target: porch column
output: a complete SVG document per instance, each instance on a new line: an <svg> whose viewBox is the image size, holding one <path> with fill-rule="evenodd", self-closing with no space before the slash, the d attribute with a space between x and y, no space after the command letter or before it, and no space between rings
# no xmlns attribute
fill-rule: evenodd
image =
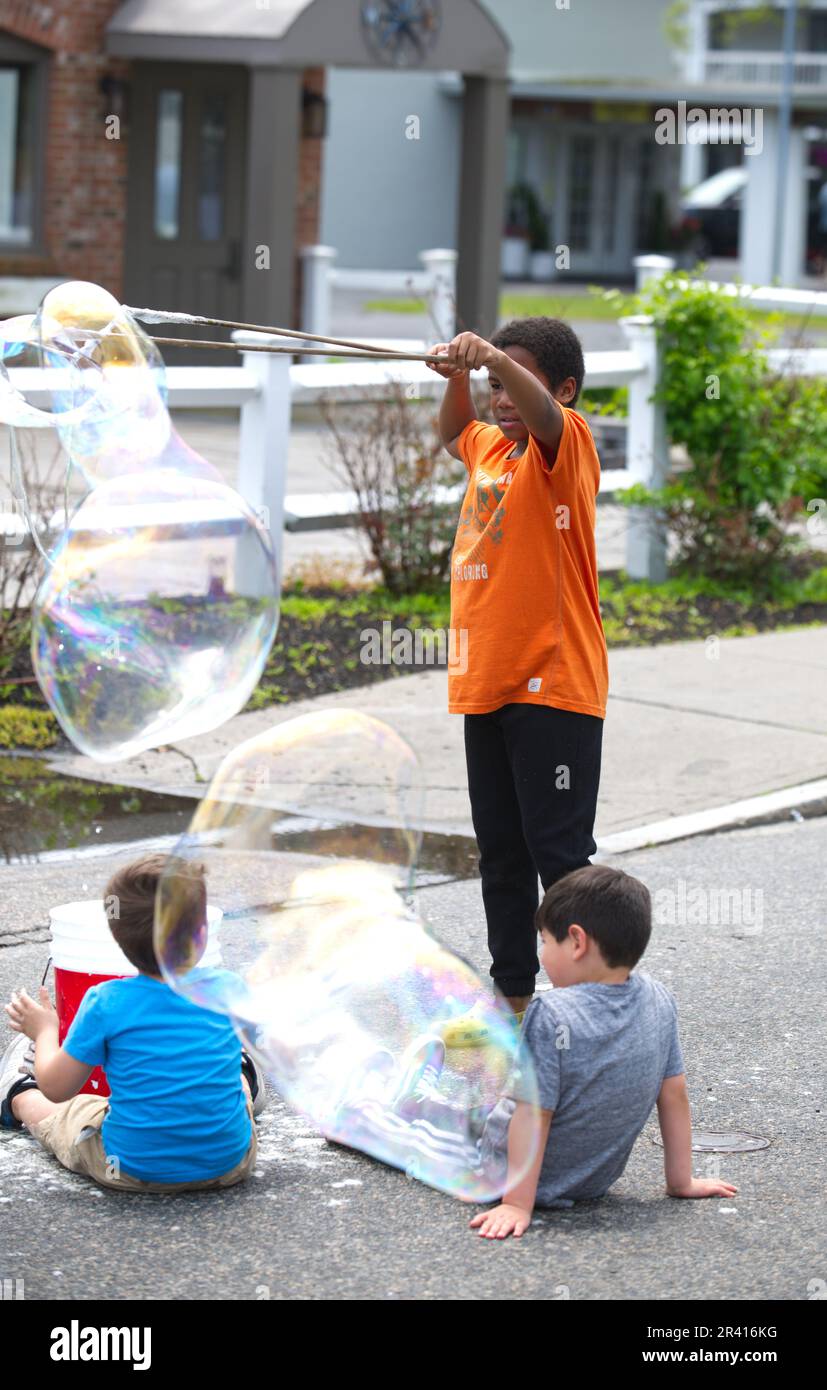
<svg viewBox="0 0 827 1390"><path fill-rule="evenodd" d="M302 72L298 69L252 67L250 73L246 158L246 217L242 256L242 284L243 316L245 321L291 327L294 301L295 266L295 232L298 186Z"/></svg>
<svg viewBox="0 0 827 1390"><path fill-rule="evenodd" d="M497 326L501 249L505 196L506 144L510 107L507 79L482 76L466 76L463 106L457 281L457 331L473 331L488 337Z"/></svg>
<svg viewBox="0 0 827 1390"><path fill-rule="evenodd" d="M759 153L744 153L744 167L750 172L742 202L739 252L741 276L746 283L760 285L771 284L773 276L773 243L778 200L777 171L779 132L778 112L764 107L763 118L762 146ZM807 158L803 129L792 128L790 132L789 158L781 190L783 213L779 278L782 286L799 287L803 278L806 238L807 202L806 170Z"/></svg>

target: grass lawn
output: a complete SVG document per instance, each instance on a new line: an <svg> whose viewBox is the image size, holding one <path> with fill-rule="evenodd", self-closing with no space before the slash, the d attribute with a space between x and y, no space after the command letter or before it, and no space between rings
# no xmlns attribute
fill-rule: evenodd
<svg viewBox="0 0 827 1390"><path fill-rule="evenodd" d="M588 291L556 294L538 289L535 293L505 293L500 296L499 311L501 321L530 316L544 316L557 317L572 321L611 321L634 311L634 293L617 289L593 294ZM777 326L811 332L827 332L827 320L796 313L771 313L761 308L746 311L758 323L776 322ZM361 307L367 312L407 315L426 314L427 308L425 301L418 298L390 298L366 301Z"/></svg>

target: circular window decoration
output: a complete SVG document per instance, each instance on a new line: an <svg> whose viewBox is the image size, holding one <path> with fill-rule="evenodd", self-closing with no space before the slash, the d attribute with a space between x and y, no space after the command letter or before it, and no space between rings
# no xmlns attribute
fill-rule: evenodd
<svg viewBox="0 0 827 1390"><path fill-rule="evenodd" d="M439 0L364 0L361 9L362 28L370 52L379 62L396 67L413 67L423 62L437 41L441 24L441 5Z"/></svg>

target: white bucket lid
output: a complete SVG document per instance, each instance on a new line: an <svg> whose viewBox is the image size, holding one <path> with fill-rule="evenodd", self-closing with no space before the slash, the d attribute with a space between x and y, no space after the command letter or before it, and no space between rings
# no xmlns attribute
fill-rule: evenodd
<svg viewBox="0 0 827 1390"><path fill-rule="evenodd" d="M53 965L59 969L87 974L122 976L133 976L138 973L134 966L127 960L111 933L103 901L86 899L56 906L49 911L52 938L51 953ZM219 931L223 915L220 908L208 906L208 941L200 965L214 967L221 965Z"/></svg>

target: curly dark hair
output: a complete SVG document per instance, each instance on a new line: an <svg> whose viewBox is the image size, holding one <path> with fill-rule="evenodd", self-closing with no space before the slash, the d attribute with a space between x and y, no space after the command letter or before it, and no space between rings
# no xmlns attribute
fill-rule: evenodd
<svg viewBox="0 0 827 1390"><path fill-rule="evenodd" d="M575 405L582 387L585 371L582 345L570 325L559 319L543 316L533 316L510 321L496 331L490 339L492 345L501 350L511 346L519 346L533 355L539 369L546 377L553 392L569 377L575 378L576 391L569 405Z"/></svg>

